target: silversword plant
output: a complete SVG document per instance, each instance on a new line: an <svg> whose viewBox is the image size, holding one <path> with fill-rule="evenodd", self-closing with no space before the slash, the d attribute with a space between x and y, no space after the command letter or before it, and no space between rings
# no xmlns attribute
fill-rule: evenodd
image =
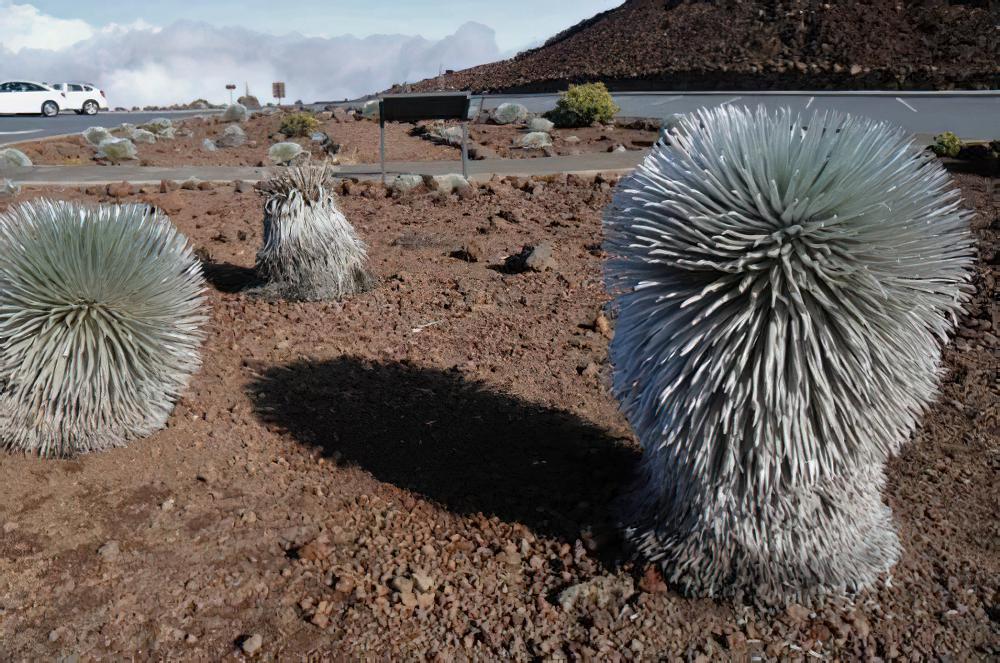
<svg viewBox="0 0 1000 663"><path fill-rule="evenodd" d="M71 202L41 200L19 204L0 216L0 447L48 456L66 456L123 445L132 439L148 435L164 426L176 399L200 364L199 350L204 334L204 278L189 243L161 213L141 204L89 207Z"/></svg>
<svg viewBox="0 0 1000 663"><path fill-rule="evenodd" d="M774 113L725 107L684 116L668 145L659 144L634 173L620 183L605 217L608 287L614 295L619 320L610 350L616 394L644 449L641 475L630 502L628 535L640 552L661 565L667 579L696 595L752 594L766 601L794 600L866 587L895 562L900 550L888 507L881 502L885 460L906 441L936 389L942 348L968 296L973 247L966 214L944 168L923 155L901 130L862 118L821 113L803 119L787 110Z"/></svg>
<svg viewBox="0 0 1000 663"><path fill-rule="evenodd" d="M257 254L256 273L261 282L256 291L265 297L295 300L320 300L335 299L370 289L374 281L368 270L366 247L337 205L333 189L332 171L326 165L289 168L258 186L258 191L265 197L264 212L263 245Z"/></svg>

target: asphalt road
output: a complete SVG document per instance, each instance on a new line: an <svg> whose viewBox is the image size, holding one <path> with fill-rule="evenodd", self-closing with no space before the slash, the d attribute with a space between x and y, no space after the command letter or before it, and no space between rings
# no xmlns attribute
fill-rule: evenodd
<svg viewBox="0 0 1000 663"><path fill-rule="evenodd" d="M730 104L755 108L759 105L772 109L787 107L806 113L818 110L834 110L898 124L914 134L935 134L950 130L967 141L1000 138L1000 91L971 92L831 92L750 93L740 92L700 93L621 93L613 95L623 117L664 117L673 113L687 113L700 108ZM481 99L484 109L492 109L504 102L522 103L532 112L543 112L555 106L558 95L553 94L535 95L496 95L474 98L473 108L477 108Z"/></svg>
<svg viewBox="0 0 1000 663"><path fill-rule="evenodd" d="M185 117L212 112L210 109L197 111L143 112L102 112L94 116L85 116L74 113L64 113L52 118L37 116L0 116L0 145L17 142L67 134L77 134L90 127L97 126L108 128L114 127L126 122L134 124L141 124L158 117Z"/></svg>

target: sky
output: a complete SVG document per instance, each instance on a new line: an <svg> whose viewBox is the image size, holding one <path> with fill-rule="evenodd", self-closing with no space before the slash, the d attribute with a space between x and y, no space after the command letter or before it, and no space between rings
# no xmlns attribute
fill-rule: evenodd
<svg viewBox="0 0 1000 663"><path fill-rule="evenodd" d="M509 57L588 17L621 4L622 0L302 0L287 4L266 0L172 0L168 2L109 2L105 0L0 0L0 80L86 80L106 88L112 106L179 103L202 97L214 102L228 100L225 83L250 84L251 92L268 102L271 80L284 80L290 100L316 101L355 97L387 88L394 83L419 80L437 74L441 68L459 69Z"/></svg>

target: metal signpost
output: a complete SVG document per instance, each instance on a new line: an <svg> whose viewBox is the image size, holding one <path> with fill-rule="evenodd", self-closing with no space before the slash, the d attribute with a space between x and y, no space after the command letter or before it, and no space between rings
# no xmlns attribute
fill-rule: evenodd
<svg viewBox="0 0 1000 663"><path fill-rule="evenodd" d="M285 97L285 82L274 82L272 85L272 96L278 100L278 106L282 105L281 104L281 99Z"/></svg>
<svg viewBox="0 0 1000 663"><path fill-rule="evenodd" d="M380 146L380 156L383 185L386 181L385 160L385 121L412 122L424 120L460 120L462 128L462 175L467 178L467 145L469 110L471 99L469 92L439 92L439 93L383 95L379 102Z"/></svg>

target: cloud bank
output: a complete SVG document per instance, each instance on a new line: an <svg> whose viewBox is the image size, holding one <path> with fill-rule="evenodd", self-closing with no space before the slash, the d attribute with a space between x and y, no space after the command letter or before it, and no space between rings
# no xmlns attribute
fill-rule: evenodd
<svg viewBox="0 0 1000 663"><path fill-rule="evenodd" d="M241 95L245 83L262 102L269 101L272 81L285 81L289 100L313 101L352 98L386 88L395 83L418 80L438 74L440 68L461 69L501 58L492 28L473 22L462 25L455 33L437 41L406 35L307 37L295 33L277 36L236 27L218 27L199 22L179 21L161 29L141 22L125 25L91 26L81 21L59 19L42 14L32 6L0 2L0 80L19 79L55 81L80 80L95 83L107 92L111 106L169 105L204 98L214 102L228 101L227 83L235 83Z"/></svg>

